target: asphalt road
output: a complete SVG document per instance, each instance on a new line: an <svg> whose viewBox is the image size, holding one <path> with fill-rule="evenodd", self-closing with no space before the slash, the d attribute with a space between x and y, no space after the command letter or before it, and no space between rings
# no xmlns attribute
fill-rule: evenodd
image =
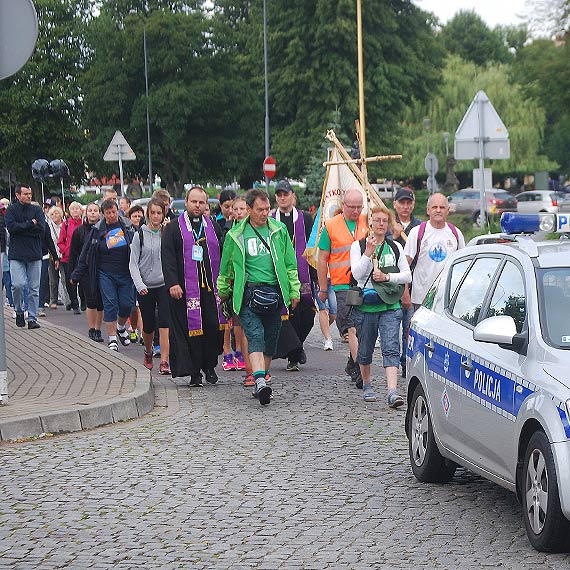
<svg viewBox="0 0 570 570"><path fill-rule="evenodd" d="M220 373L220 383L195 390L166 381L168 400L145 418L100 429L21 443L0 445L0 569L209 568L309 569L421 568L569 568L568 555L546 555L532 550L525 536L520 508L513 494L461 469L449 485L425 485L414 480L408 463L407 440L403 432L404 410L388 410L382 385L378 402L365 404L343 372L347 347L335 339L335 351L323 353L316 328L307 348L309 361L299 373L286 373L284 360L273 366L274 400L264 408L241 385L239 372ZM47 318L85 333L84 318L58 310ZM120 353L141 359L141 347L130 347Z"/></svg>

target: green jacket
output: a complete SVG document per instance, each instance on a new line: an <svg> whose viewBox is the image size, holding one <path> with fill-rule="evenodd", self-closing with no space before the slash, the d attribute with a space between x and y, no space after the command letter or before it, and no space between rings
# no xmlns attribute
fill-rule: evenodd
<svg viewBox="0 0 570 570"><path fill-rule="evenodd" d="M243 234L246 225L249 221L249 215L229 231L225 238L217 287L220 298L228 298L233 291L233 308L236 314L239 314L241 308L246 279L245 274L245 248ZM300 299L300 284L297 267L296 255L286 227L283 223L269 217L267 223L270 231L269 242L273 263L285 305L289 307L291 299Z"/></svg>

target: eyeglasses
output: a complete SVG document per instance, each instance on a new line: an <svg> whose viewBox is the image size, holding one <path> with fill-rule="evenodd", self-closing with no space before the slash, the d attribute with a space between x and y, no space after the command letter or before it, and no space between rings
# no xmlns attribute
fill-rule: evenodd
<svg viewBox="0 0 570 570"><path fill-rule="evenodd" d="M374 219L373 217L372 222L372 223L381 224L388 224L388 219Z"/></svg>
<svg viewBox="0 0 570 570"><path fill-rule="evenodd" d="M361 210L363 209L363 205L350 205L345 203L344 206L349 209Z"/></svg>

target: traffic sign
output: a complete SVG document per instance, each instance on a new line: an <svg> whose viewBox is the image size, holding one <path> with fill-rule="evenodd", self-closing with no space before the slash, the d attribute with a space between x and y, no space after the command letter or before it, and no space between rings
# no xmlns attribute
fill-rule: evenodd
<svg viewBox="0 0 570 570"><path fill-rule="evenodd" d="M22 68L31 56L35 48L38 35L38 18L32 0L0 0L0 80L8 77L14 74Z"/></svg>
<svg viewBox="0 0 570 570"><path fill-rule="evenodd" d="M455 133L454 155L457 160L479 159L481 154L479 143L481 137L483 140L483 159L510 159L510 145L508 132L506 128L485 92L481 90L475 96Z"/></svg>
<svg viewBox="0 0 570 570"><path fill-rule="evenodd" d="M425 167L427 172L430 176L434 176L438 171L439 166L437 157L434 153L428 152L425 158Z"/></svg>
<svg viewBox="0 0 570 570"><path fill-rule="evenodd" d="M124 161L135 160L136 156L134 152L126 140L121 131L117 130L114 135L103 157L103 161L115 161L120 160Z"/></svg>
<svg viewBox="0 0 570 570"><path fill-rule="evenodd" d="M267 156L263 163L263 171L265 175L268 179L272 179L275 175L276 171L276 164L275 159L271 156Z"/></svg>

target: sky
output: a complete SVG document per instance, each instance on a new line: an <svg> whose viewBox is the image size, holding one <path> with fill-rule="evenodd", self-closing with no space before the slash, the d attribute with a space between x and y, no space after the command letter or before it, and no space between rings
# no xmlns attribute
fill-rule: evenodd
<svg viewBox="0 0 570 570"><path fill-rule="evenodd" d="M413 0L415 4L424 10L435 13L443 24L454 16L457 11L462 10L473 10L480 15L490 28L494 28L497 24L506 25L512 25L519 24L524 21L516 15L524 15L527 11L526 0L479 0L475 1L471 0Z"/></svg>

